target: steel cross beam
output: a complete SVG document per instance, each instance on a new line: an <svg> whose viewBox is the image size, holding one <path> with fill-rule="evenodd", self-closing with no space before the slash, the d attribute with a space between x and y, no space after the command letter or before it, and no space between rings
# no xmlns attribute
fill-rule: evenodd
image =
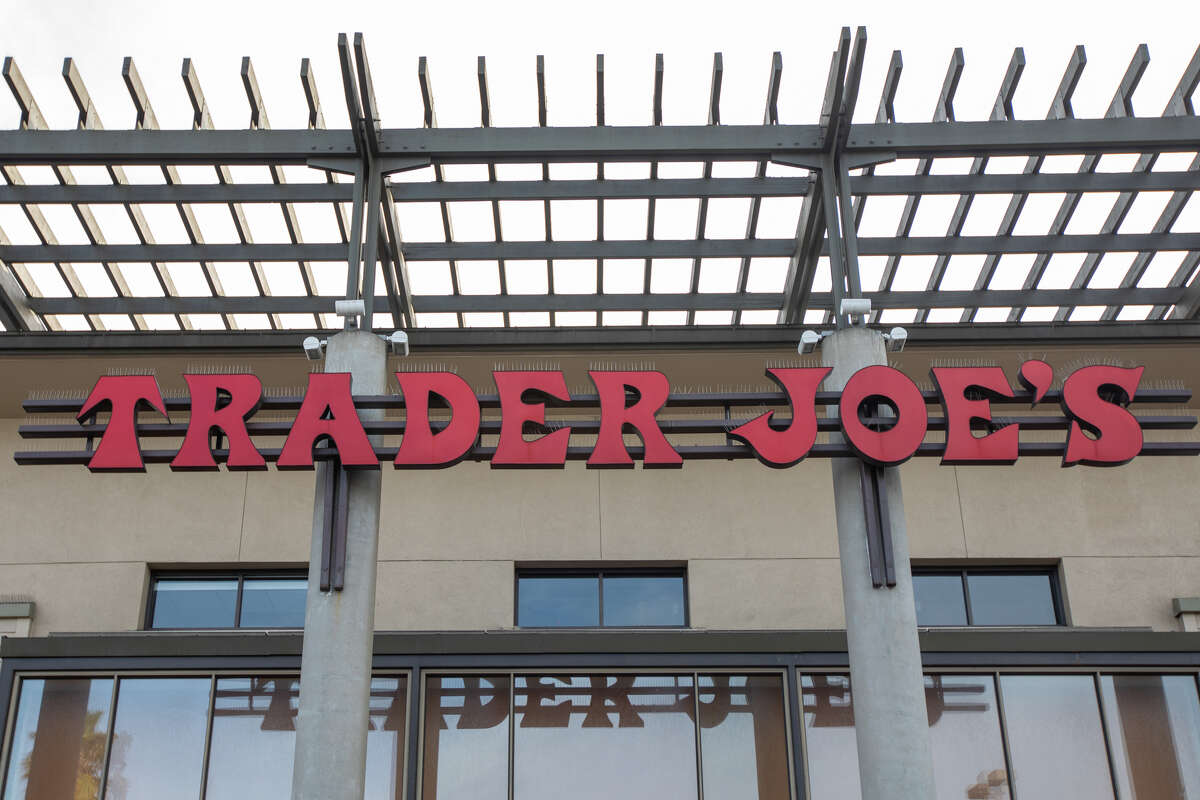
<svg viewBox="0 0 1200 800"><path fill-rule="evenodd" d="M835 322L840 329L846 323L838 312L843 296L860 297L862 292L858 263L859 252L856 231L856 210L851 193L849 169L892 159L890 155L880 157L877 153L848 156L845 149L858 96L866 44L866 30L860 26L852 41L849 27L842 29L838 48L832 55L820 120L821 153L818 158L776 155L774 161L818 170L819 174L802 208L797 228L796 245L791 257L784 290L785 304L780 308L779 323L788 325L802 320L811 294L823 237L827 235Z"/></svg>
<svg viewBox="0 0 1200 800"><path fill-rule="evenodd" d="M363 35L356 32L352 55L347 35L339 34L338 47L345 97L357 154L355 159L309 159L310 166L354 174L354 196L347 262L346 300L362 300L365 310L363 322L358 323L350 316L345 321L346 330L358 325L369 330L374 327L376 270L382 273L387 301L394 327L412 327L416 324L411 302L412 293L405 262L400 230L391 193L384 193L384 175L428 165L429 160L422 157L384 156L380 143L380 120Z"/></svg>

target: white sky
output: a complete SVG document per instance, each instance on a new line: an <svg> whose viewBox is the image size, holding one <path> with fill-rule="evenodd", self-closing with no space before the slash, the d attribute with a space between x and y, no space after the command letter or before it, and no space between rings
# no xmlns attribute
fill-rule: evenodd
<svg viewBox="0 0 1200 800"><path fill-rule="evenodd" d="M1200 40L1200 4L1188 2L982 4L859 2L852 5L754 2L457 3L267 2L216 0L195 4L126 0L0 0L0 55L14 56L52 127L74 127L77 113L61 76L63 56L74 57L107 129L132 127L135 114L120 75L122 57L133 56L162 127L188 128L192 112L179 74L182 58L192 57L217 127L246 128L250 116L239 74L241 56L251 55L273 128L304 127L308 115L298 75L301 57L311 57L329 127L347 124L336 54L336 33L364 31L384 127L419 126L423 112L416 77L417 57L428 55L441 127L479 125L476 55L486 55L494 125L536 125L535 56L546 55L550 125L594 125L595 53L605 53L607 123L650 124L654 53L665 55L665 124L704 124L714 50L724 53L722 123L760 124L771 53L782 51L784 70L778 110L784 124L816 121L830 55L842 25L867 25L869 38L857 119L872 121L890 52L901 48L905 62L895 106L900 121L929 121L954 46L965 48L965 66L955 105L958 119L986 119L1014 46L1024 46L1027 64L1014 102L1018 118L1043 119L1074 44L1086 45L1088 58L1074 101L1076 117L1101 117L1138 43L1148 43L1152 60L1133 98L1137 115L1158 116ZM596 234L594 201L552 203L554 239L593 238ZM695 200L657 203L655 238L692 238L695 232ZM606 238L645 238L645 200L605 205ZM505 239L542 239L545 235L539 204L501 203ZM488 204L452 205L456 240L494 241ZM791 238L800 202L784 198L764 203L758 238ZM706 237L742 238L747 202L713 201ZM559 261L553 267L557 293L597 291L597 264ZM403 205L401 221L407 241L442 240L436 209ZM893 235L903 199L870 201L860 236ZM458 264L463 293L497 293L499 282L496 261ZM913 234L943 236L955 196L923 200ZM509 262L505 267L510 292L546 292L545 263ZM1066 233L1095 232L1111 207L1114 195L1086 196ZM993 234L1008 197L976 198L965 233ZM1135 204L1120 232L1147 232L1167 199L1167 193L1145 193ZM1044 233L1062 196L1032 196L1016 233ZM430 262L409 264L416 293L448 293L448 264ZM652 271L652 292L687 292L692 265L657 262ZM608 262L601 292L641 292L640 265ZM246 209L256 242L281 241L283 227L277 208ZM729 292L736 263L711 258L701 266L701 292ZM785 263L761 258L750 269L750 291L780 292ZM196 208L207 241L237 240L227 210ZM897 274L896 289L923 288L934 258L905 258ZM982 258L954 258L942 288L970 288ZM61 243L77 242L83 235L68 208L45 207ZM0 209L0 227L14 243L37 242L15 208ZM169 208L147 215L161 243L176 241L185 235ZM1132 256L1107 255L1092 286L1117 286ZM221 267L226 294L254 294L246 264ZM327 206L305 223L306 241L330 241L337 232ZM207 294L197 265L174 265L172 270L181 294ZM300 293L295 266L269 265L271 289L277 294ZM1019 288L1030 257L1005 257L995 287ZM731 312L698 313L696 323L774 322L774 311L747 312L735 321ZM1067 286L1080 258L1057 256L1042 286ZM109 242L124 242L131 233L120 217L94 208ZM1158 255L1144 285L1163 285L1183 254ZM77 265L90 293L113 294L98 265ZM135 294L154 293L147 266L122 268ZM0 129L18 125L19 110L8 92L0 89ZM1200 203L1193 197L1174 231L1200 231ZM338 293L344 265L319 274L321 293ZM36 279L44 295L63 294L66 289L48 269ZM594 313L555 314L554 324L598 324ZM1160 159L1156 169L1187 169L1191 154ZM606 312L602 324L638 323L640 314ZM883 264L863 259L864 284L870 289ZM549 314L513 315L512 324L550 324ZM1019 171L1024 159L1000 159L988 171ZM667 177L698 174L699 164L662 168ZM657 312L650 323L678 324L683 312ZM947 158L934 171L961 172L967 165ZM1129 169L1130 158L1102 161L1101 169ZM496 314L467 318L466 324L500 324ZM243 170L237 180L264 181L266 171ZM426 315L421 324L454 323L453 315ZM608 177L645 177L644 168L633 166ZM212 181L212 169L198 168L184 179ZM551 178L578 177L580 171L556 166ZM22 170L30 183L54 179L33 170ZM447 179L480 179L468 166ZM500 179L533 177L516 168ZM729 165L724 174L745 174L743 165ZM1067 159L1058 169L1073 170L1079 161ZM245 327L263 326L265 319L246 319ZM131 181L155 179L130 172Z"/></svg>

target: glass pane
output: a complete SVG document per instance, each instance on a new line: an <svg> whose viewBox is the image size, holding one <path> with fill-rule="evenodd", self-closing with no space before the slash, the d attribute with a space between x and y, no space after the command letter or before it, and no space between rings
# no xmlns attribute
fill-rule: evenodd
<svg viewBox="0 0 1200 800"><path fill-rule="evenodd" d="M244 580L240 626L244 628L300 628L304 627L307 580L303 579L248 579Z"/></svg>
<svg viewBox="0 0 1200 800"><path fill-rule="evenodd" d="M1185 800L1200 798L1200 707L1194 675L1114 675L1102 677L1101 683L1115 772L1123 795L1130 798L1169 798Z"/></svg>
<svg viewBox="0 0 1200 800"><path fill-rule="evenodd" d="M364 800L402 800L404 791L405 735L407 720L407 679L403 676L373 678L371 683L370 720L367 737L367 753Z"/></svg>
<svg viewBox="0 0 1200 800"><path fill-rule="evenodd" d="M260 800L290 799L295 740L295 717L298 709L299 679L292 677L224 678L217 680L211 739L211 750L207 781L206 800L239 800L250 797Z"/></svg>
<svg viewBox="0 0 1200 800"><path fill-rule="evenodd" d="M1007 675L1000 678L1015 793L1022 800L1058 800L1062 798L1113 798L1113 792L1093 678L1085 675Z"/></svg>
<svg viewBox="0 0 1200 800"><path fill-rule="evenodd" d="M509 731L509 680L507 676L471 676L467 677L430 677L426 683L422 793L423 800L505 800L508 795Z"/></svg>
<svg viewBox="0 0 1200 800"><path fill-rule="evenodd" d="M116 800L194 800L199 797L211 683L209 678L150 679L122 679L119 685L114 731L104 797Z"/></svg>
<svg viewBox="0 0 1200 800"><path fill-rule="evenodd" d="M851 701L848 675L804 675L801 679L802 708L804 717L809 788L811 800L835 800L860 796L859 770L853 708Z"/></svg>
<svg viewBox="0 0 1200 800"><path fill-rule="evenodd" d="M18 711L14 725L4 798L8 800L98 800L103 767L112 689L112 679L23 679L21 683Z"/></svg>
<svg viewBox="0 0 1200 800"><path fill-rule="evenodd" d="M1007 773L996 703L993 678L987 675L926 676L926 701L933 755L936 788L938 800L957 800L961 798L987 798L991 800L1005 800L1009 797Z"/></svg>
<svg viewBox="0 0 1200 800"><path fill-rule="evenodd" d="M694 712L695 694L691 676L657 675L584 676L519 676L514 687L516 716L514 767L514 800L559 800L566 795L575 800L608 800L617 796L625 800L687 800L698 796Z"/></svg>
<svg viewBox="0 0 1200 800"><path fill-rule="evenodd" d="M968 624L961 574L945 575L928 574L912 576L918 626L964 626Z"/></svg>
<svg viewBox="0 0 1200 800"><path fill-rule="evenodd" d="M973 625L1055 625L1057 621L1049 575L993 574L967 574Z"/></svg>
<svg viewBox="0 0 1200 800"><path fill-rule="evenodd" d="M237 580L155 580L152 628L232 628L235 624L237 589Z"/></svg>
<svg viewBox="0 0 1200 800"><path fill-rule="evenodd" d="M525 627L579 627L599 625L599 580L597 576L575 576L571 577L523 577L518 580L518 608L517 625Z"/></svg>
<svg viewBox="0 0 1200 800"><path fill-rule="evenodd" d="M704 793L706 800L788 800L790 796L788 762L789 756L781 676L775 675L732 676L728 675L701 675L699 679L699 716L701 736Z"/></svg>
<svg viewBox="0 0 1200 800"><path fill-rule="evenodd" d="M603 582L603 625L608 626L681 626L685 625L684 600L684 581L682 576L626 576L622 577L604 577Z"/></svg>

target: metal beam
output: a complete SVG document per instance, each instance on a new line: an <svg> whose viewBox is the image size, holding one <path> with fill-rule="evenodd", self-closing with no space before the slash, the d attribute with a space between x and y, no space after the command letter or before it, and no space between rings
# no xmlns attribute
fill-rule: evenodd
<svg viewBox="0 0 1200 800"><path fill-rule="evenodd" d="M408 261L445 260L648 258L788 257L794 253L794 239L755 239L751 240L658 240L538 241L408 243L403 252ZM1143 234L1107 234L928 237L866 237L857 239L860 256L1088 252L1190 251L1200 249L1200 233L1147 233ZM121 261L212 261L339 261L344 255L344 246L338 243L304 244L102 245L0 245L0 259L23 263Z"/></svg>
<svg viewBox="0 0 1200 800"><path fill-rule="evenodd" d="M424 351L524 351L544 354L547 348L591 348L599 353L621 348L637 350L649 347L683 351L720 349L780 349L793 354L802 329L798 326L720 326L695 326L528 328L419 328L409 332L411 345ZM1024 348L1043 347L1051 340L1057 346L1105 347L1147 345L1183 346L1200 344L1200 320L1173 319L1153 322L1076 322L1060 324L1016 323L963 323L914 326L909 330L909 347L993 350L998 347ZM330 333L322 330L99 332L0 332L0 355L147 353L295 353L300 339L308 333Z"/></svg>
<svg viewBox="0 0 1200 800"><path fill-rule="evenodd" d="M417 313L606 310L747 310L777 308L783 295L772 293L693 294L689 293L634 294L494 295L419 295L411 299ZM867 292L863 294L876 309L956 308L968 306L1150 305L1174 303L1184 290L1180 287L1152 288L1133 287L1113 289L968 290ZM142 297L52 298L30 298L28 307L41 314L86 313L126 314L139 313L191 313L202 314L229 313L330 313L333 305L333 297L279 296L270 298ZM836 309L836 298L832 292L812 293L809 307L824 310Z"/></svg>
<svg viewBox="0 0 1200 800"><path fill-rule="evenodd" d="M817 125L720 126L443 129L386 129L381 132L382 155L423 155L442 163L518 162L639 161L758 160L775 153L819 154L821 129ZM1094 153L1109 152L1190 152L1200 137L1200 117L1186 117L983 122L864 124L851 125L846 150L895 151L899 157ZM356 151L350 131L226 131L44 131L36 133L0 130L0 164L162 164L302 164L312 157L354 156Z"/></svg>

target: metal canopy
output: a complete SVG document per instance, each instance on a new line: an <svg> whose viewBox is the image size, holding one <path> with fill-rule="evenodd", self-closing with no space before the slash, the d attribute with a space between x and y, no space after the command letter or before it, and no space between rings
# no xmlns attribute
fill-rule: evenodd
<svg viewBox="0 0 1200 800"><path fill-rule="evenodd" d="M663 57L656 58L648 127L605 125L604 57L596 57L596 125L570 128L548 126L545 61L540 56L529 79L538 92L538 127L493 128L486 61L477 59L479 128L438 129L432 78L425 58L417 64L424 128L393 129L380 119L362 35L337 42L351 130L327 130L310 63L301 62L300 81L309 109L307 130L272 130L251 62L243 59L241 76L249 108L247 130L215 130L194 64L185 59L181 76L194 113L192 130L161 130L133 62L127 58L122 74L136 110L136 130L105 130L76 65L67 58L62 73L79 113L77 130L51 130L12 58L4 60L3 75L21 110L21 128L0 133L0 319L11 347L20 331L47 345L85 332L110 331L153 348L168 342L162 331L223 333L221 342L262 341L261 330L330 331L354 324L333 314L336 299L363 299L373 329L476 329L423 334L465 344L520 340L575 345L686 340L691 330L708 342L786 339L796 327L845 324L835 312L844 297L870 298L873 324L908 326L914 341L1071 334L1074 325L1115 338L1166 335L1200 315L1200 123L1191 100L1200 82L1200 51L1193 57L1160 117L1134 117L1132 98L1150 55L1138 47L1103 119L1074 119L1071 98L1086 62L1082 47L1073 51L1045 120L1015 120L1012 103L1026 60L1018 48L998 83L993 111L986 121L957 121L953 102L965 59L954 51L931 122L896 122L893 107L903 68L899 51L891 57L873 123L854 123L867 34L844 29L832 57L816 124L779 124L781 56L771 60L762 125L721 125L722 55L714 55L705 126L663 126Z"/></svg>

